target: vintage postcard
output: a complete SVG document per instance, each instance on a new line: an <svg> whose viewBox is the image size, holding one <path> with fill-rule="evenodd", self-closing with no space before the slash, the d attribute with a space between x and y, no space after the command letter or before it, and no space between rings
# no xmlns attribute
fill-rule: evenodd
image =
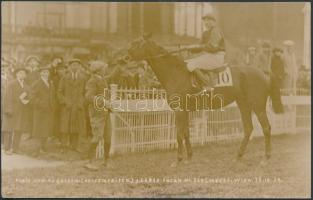
<svg viewBox="0 0 313 200"><path fill-rule="evenodd" d="M169 198L311 198L311 2L112 2L62 1L1 1L1 197L100 198L122 197Z"/></svg>

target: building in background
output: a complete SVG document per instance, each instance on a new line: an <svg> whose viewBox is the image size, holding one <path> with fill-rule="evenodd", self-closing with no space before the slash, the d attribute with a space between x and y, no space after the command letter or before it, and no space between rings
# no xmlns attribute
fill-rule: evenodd
<svg viewBox="0 0 313 200"><path fill-rule="evenodd" d="M2 55L9 55L20 58L32 53L49 54L61 54L70 57L74 55L89 55L91 51L106 54L108 49L124 46L132 39L139 36L145 32L152 32L157 40L163 44L176 44L188 42L196 42L200 38L203 30L201 16L206 13L211 12L215 14L226 39L228 49L244 49L260 40L270 40L276 47L284 40L293 40L300 61L307 64L309 48L307 44L308 27L303 24L309 24L308 19L310 12L310 6L305 7L305 3L234 3L180 2L171 3L141 2L133 3L121 2L14 2L2 2L1 6L2 22Z"/></svg>

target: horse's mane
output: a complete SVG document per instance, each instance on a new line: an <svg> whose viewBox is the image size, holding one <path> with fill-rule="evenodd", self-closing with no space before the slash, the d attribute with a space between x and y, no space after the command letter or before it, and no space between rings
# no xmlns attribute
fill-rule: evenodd
<svg viewBox="0 0 313 200"><path fill-rule="evenodd" d="M186 69L186 64L183 59L180 58L176 55L171 54L170 52L163 47L159 45L153 41L149 41L151 45L152 45L154 49L155 48L158 53L158 54L165 55L169 56L170 57L176 61L177 62L177 66L181 66L181 67Z"/></svg>

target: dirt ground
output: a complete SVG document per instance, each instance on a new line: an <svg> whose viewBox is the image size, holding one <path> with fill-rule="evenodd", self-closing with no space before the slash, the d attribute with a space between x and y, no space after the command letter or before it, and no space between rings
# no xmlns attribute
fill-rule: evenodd
<svg viewBox="0 0 313 200"><path fill-rule="evenodd" d="M194 148L194 157L191 163L181 165L176 168L171 168L170 164L176 156L176 151L152 152L144 154L133 154L116 156L112 158L113 169L104 168L96 172L88 171L82 167L86 161L73 160L66 161L65 165L53 167L6 170L2 169L2 197L9 197L311 197L311 134L302 134L285 134L273 137L273 151L271 161L265 166L260 165L264 151L263 138L255 138L250 141L245 158L240 162L234 162L235 154L239 146L239 141L228 143L213 144Z"/></svg>

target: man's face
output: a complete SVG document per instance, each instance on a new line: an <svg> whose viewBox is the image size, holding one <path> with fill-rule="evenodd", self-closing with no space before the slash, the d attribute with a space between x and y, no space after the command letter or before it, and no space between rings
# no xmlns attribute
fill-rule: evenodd
<svg viewBox="0 0 313 200"><path fill-rule="evenodd" d="M73 72L75 72L79 70L80 68L81 70L81 64L77 62L74 62L69 65L69 69Z"/></svg>
<svg viewBox="0 0 313 200"><path fill-rule="evenodd" d="M61 69L57 69L57 74L60 76L64 75L66 70L63 68L59 68Z"/></svg>
<svg viewBox="0 0 313 200"><path fill-rule="evenodd" d="M52 66L56 67L58 64L62 63L62 59L60 58L55 58L52 62Z"/></svg>
<svg viewBox="0 0 313 200"><path fill-rule="evenodd" d="M31 59L29 62L29 66L33 69L38 69L39 65L39 62L35 59Z"/></svg>
<svg viewBox="0 0 313 200"><path fill-rule="evenodd" d="M277 56L281 57L282 56L282 52L280 51L275 51L274 55L275 54Z"/></svg>
<svg viewBox="0 0 313 200"><path fill-rule="evenodd" d="M210 29L215 23L216 22L212 19L207 19L207 18L203 20L204 25L206 29Z"/></svg>
<svg viewBox="0 0 313 200"><path fill-rule="evenodd" d="M26 72L22 70L20 72L19 70L16 74L17 79L22 80L24 80L26 76Z"/></svg>
<svg viewBox="0 0 313 200"><path fill-rule="evenodd" d="M266 47L263 47L263 52L267 54L271 53L270 52L270 48Z"/></svg>
<svg viewBox="0 0 313 200"><path fill-rule="evenodd" d="M249 52L250 55L255 55L256 54L256 50L254 49L250 49Z"/></svg>
<svg viewBox="0 0 313 200"><path fill-rule="evenodd" d="M45 79L48 79L49 77L49 70L43 70L40 72L40 76Z"/></svg>

